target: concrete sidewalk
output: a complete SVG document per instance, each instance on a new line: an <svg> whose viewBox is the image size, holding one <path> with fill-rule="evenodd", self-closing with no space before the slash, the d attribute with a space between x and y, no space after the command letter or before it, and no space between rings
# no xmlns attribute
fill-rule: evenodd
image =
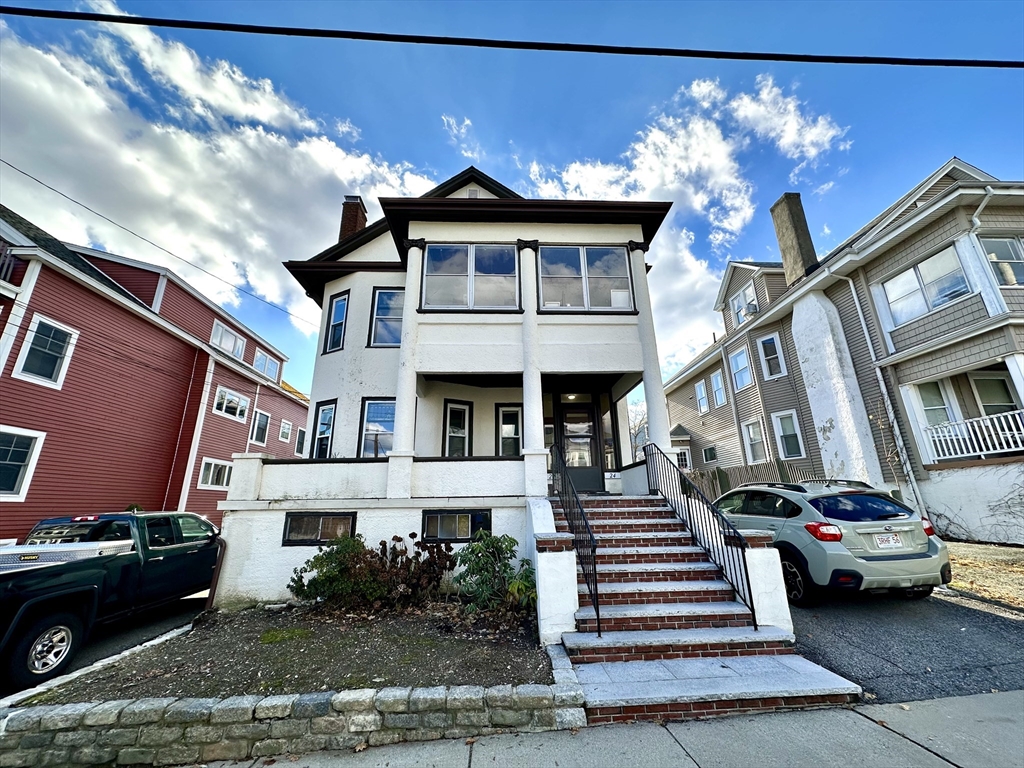
<svg viewBox="0 0 1024 768"><path fill-rule="evenodd" d="M576 734L560 732L482 737L470 745L459 739L370 748L360 753L346 752L322 753L300 757L296 762L279 758L217 765L258 768L275 763L304 768L339 766L346 768L482 768L486 766L517 768L642 768L668 766L683 768L825 768L858 765L908 768L954 766L969 768L1024 768L1024 690L896 704L859 706L852 709L813 710L675 723L618 725L582 729Z"/></svg>

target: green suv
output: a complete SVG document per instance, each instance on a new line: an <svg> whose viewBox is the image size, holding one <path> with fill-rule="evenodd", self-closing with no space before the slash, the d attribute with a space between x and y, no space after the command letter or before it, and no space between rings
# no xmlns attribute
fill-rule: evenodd
<svg viewBox="0 0 1024 768"><path fill-rule="evenodd" d="M780 555L789 602L799 606L812 604L826 587L847 590L899 590L910 599L930 596L934 587L951 581L951 569L946 545L938 537L930 521L882 491L856 481L824 480L795 483L747 483L723 495L714 503L738 529L769 530Z"/></svg>

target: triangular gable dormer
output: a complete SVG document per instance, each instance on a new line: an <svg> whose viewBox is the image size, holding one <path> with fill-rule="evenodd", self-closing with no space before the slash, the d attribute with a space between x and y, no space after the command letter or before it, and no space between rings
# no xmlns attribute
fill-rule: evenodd
<svg viewBox="0 0 1024 768"><path fill-rule="evenodd" d="M961 182L994 182L996 178L954 156L941 167L927 177L871 223L856 240L857 244L869 241L885 230L911 215L954 184Z"/></svg>
<svg viewBox="0 0 1024 768"><path fill-rule="evenodd" d="M721 281L714 308L715 311L722 311L730 294L730 286L738 270L746 272L746 282L753 278L759 271L783 271L781 262L758 262L730 261L727 265L725 272Z"/></svg>

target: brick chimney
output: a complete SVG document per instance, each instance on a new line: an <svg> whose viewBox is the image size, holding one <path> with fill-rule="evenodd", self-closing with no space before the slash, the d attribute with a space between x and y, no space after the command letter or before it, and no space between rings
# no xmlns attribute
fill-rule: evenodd
<svg viewBox="0 0 1024 768"><path fill-rule="evenodd" d="M791 286L818 268L819 264L808 227L799 193L788 192L783 194L770 209L782 258L787 285Z"/></svg>
<svg viewBox="0 0 1024 768"><path fill-rule="evenodd" d="M365 228L367 221L366 209L361 197L356 195L346 195L344 199L339 238L339 242Z"/></svg>

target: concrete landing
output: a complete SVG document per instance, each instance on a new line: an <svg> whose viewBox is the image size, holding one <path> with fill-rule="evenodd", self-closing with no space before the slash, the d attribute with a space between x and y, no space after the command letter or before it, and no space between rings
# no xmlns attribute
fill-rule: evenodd
<svg viewBox="0 0 1024 768"><path fill-rule="evenodd" d="M759 699L861 694L861 687L797 655L675 659L652 661L608 662L573 665L584 692L587 707L634 706L681 702L702 702L735 699Z"/></svg>

